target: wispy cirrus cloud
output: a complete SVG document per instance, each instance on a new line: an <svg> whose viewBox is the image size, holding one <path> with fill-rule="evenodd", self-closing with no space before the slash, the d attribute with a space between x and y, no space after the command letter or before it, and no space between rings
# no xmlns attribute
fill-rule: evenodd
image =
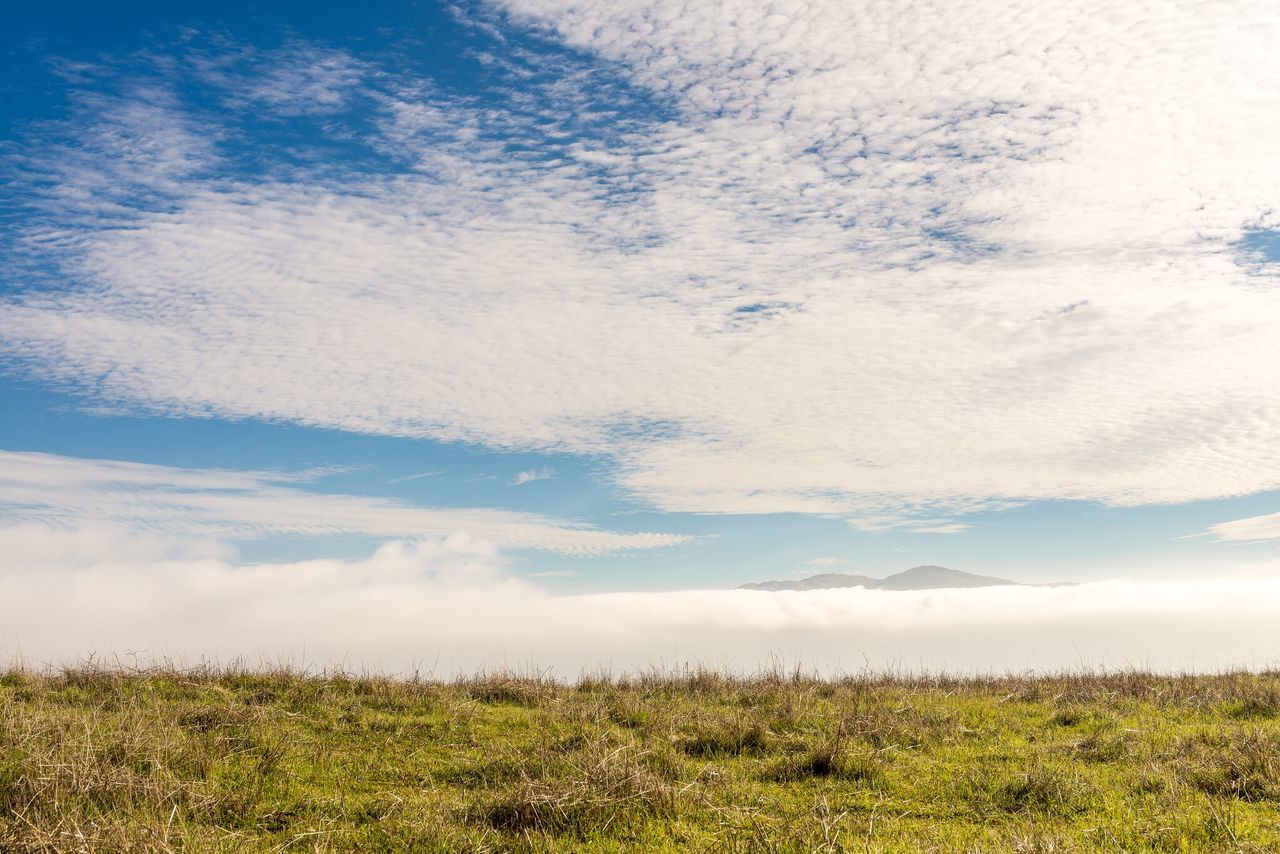
<svg viewBox="0 0 1280 854"><path fill-rule="evenodd" d="M1280 512L1218 523L1211 526L1208 532L1221 541L1236 542L1251 542L1280 539Z"/></svg>
<svg viewBox="0 0 1280 854"><path fill-rule="evenodd" d="M72 529L101 526L166 535L181 535L217 539L250 539L279 535L311 536L358 535L380 538L430 538L462 531L506 549L536 549L569 554L594 554L676 545L691 538L682 535L605 531L586 524L501 509L421 507L390 499L305 491L296 484L315 478L315 471L291 473L191 469L0 450L0 519L13 523L59 524Z"/></svg>
<svg viewBox="0 0 1280 854"><path fill-rule="evenodd" d="M861 532L878 533L894 530L905 530L913 533L930 534L960 534L974 526L948 519L914 517L899 515L878 515L880 516L857 517L847 520L850 527Z"/></svg>
<svg viewBox="0 0 1280 854"><path fill-rule="evenodd" d="M907 526L924 533L958 533L954 514L1026 499L1091 499L1118 505L1186 501L1280 487L1280 341L1274 333L1280 290L1232 250L1248 230L1275 228L1280 176L1271 166L1280 113L1280 25L1267 2L1119 8L1101 17L1086 2L812 3L775 15L756 4L510 0L483 21L504 37L522 84L514 91L500 61L486 96L451 91L399 69L329 53L316 78L291 87L300 51L191 65L194 79L230 91L209 68L233 68L238 93L294 91L314 104L283 109L294 122L324 118L308 162L274 163L264 143L249 174L221 141L235 119L191 108L158 76L83 99L59 146L29 145L25 168L58 178L45 186L21 249L59 267L59 286L0 300L0 353L19 370L115 405L171 414L276 419L355 431L484 443L495 448L598 454L613 460L619 487L662 510L948 517L948 522ZM326 159L328 132L342 128L342 159Z"/></svg>
<svg viewBox="0 0 1280 854"><path fill-rule="evenodd" d="M523 485L532 482L551 479L554 477L555 473L551 467L544 466L539 468L529 469L520 471L509 481L509 485L516 486Z"/></svg>
<svg viewBox="0 0 1280 854"><path fill-rule="evenodd" d="M431 470L429 471L419 472L392 479L387 483L397 483L406 482L441 476L445 473L441 470Z"/></svg>

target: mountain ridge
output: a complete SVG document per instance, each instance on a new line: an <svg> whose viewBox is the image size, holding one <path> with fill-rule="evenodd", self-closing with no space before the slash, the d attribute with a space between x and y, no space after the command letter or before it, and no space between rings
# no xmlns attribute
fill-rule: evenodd
<svg viewBox="0 0 1280 854"><path fill-rule="evenodd" d="M884 590L915 590L969 588L997 586L1036 586L997 577L981 575L934 565L921 565L878 579L859 574L843 573L820 573L797 581L775 580L743 584L737 589L771 591L795 591L833 589L856 587Z"/></svg>

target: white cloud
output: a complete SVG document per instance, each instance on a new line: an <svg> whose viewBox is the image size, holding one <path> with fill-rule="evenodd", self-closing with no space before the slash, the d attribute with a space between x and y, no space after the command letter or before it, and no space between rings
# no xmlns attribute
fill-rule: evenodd
<svg viewBox="0 0 1280 854"><path fill-rule="evenodd" d="M1106 582L1059 588L1021 587L895 592L856 589L774 593L734 590L556 596L508 575L496 549L467 535L387 544L366 560L240 566L181 544L100 529L69 532L30 526L0 530L5 572L0 573L0 660L21 653L29 663L72 661L83 656L161 658L272 661L402 670L421 664L444 676L499 664L550 667L562 677L602 666L623 670L695 662L748 671L779 657L825 670L875 668L981 671L1137 666L1176 670L1275 665L1280 658L1273 629L1280 618L1280 578L1244 578L1197 582Z"/></svg>
<svg viewBox="0 0 1280 854"><path fill-rule="evenodd" d="M800 512L937 517L1029 499L1093 499L1119 505L1187 501L1280 487L1280 288L1231 250L1248 227L1275 227L1280 184L1272 143L1280 130L1280 22L1268 0L1097 9L1083 0L877 4L823 0L769 12L759 4L513 0L502 5L519 25L537 27L608 65L520 85L518 109L484 108L385 67L357 79L383 121L368 147L397 161L385 174L292 166L259 180L219 170L218 135L167 101L154 110L127 92L107 106L86 104L69 132L108 143L52 149L49 169L75 172L30 231L30 251L48 254L82 287L0 300L0 353L34 375L145 411L283 420L332 428L612 456L621 486L659 509L713 512ZM662 103L661 119L626 113L590 124L608 105L591 94L608 71ZM135 204L139 184L167 194L164 206ZM124 116L147 133L116 132ZM540 156L511 153L508 136ZM954 534L959 522L917 528Z"/></svg>
<svg viewBox="0 0 1280 854"><path fill-rule="evenodd" d="M510 485L517 486L526 484L531 482L550 479L554 477L554 469L544 466L540 468L524 470L517 473L508 484Z"/></svg>
<svg viewBox="0 0 1280 854"><path fill-rule="evenodd" d="M898 515L879 515L847 519L847 523L856 530L867 533L879 533L892 530L906 530L913 533L934 534L953 534L962 533L973 526L947 519L913 517Z"/></svg>
<svg viewBox="0 0 1280 854"><path fill-rule="evenodd" d="M526 577L531 579L540 578L556 578L577 576L576 572L572 570L551 570L528 574Z"/></svg>
<svg viewBox="0 0 1280 854"><path fill-rule="evenodd" d="M843 559L834 557L819 557L807 561L806 564L812 566L832 566L840 564L844 562Z"/></svg>
<svg viewBox="0 0 1280 854"><path fill-rule="evenodd" d="M350 534L382 538L442 536L459 530L509 549L539 549L570 554L591 554L674 545L691 539L683 535L605 531L584 524L528 513L486 508L429 508L383 498L311 492L289 485L315 476L316 471L285 473L191 469L40 454L0 451L0 518L14 522L52 522L76 528L88 525L122 526L160 534L240 539L282 535L320 536Z"/></svg>
<svg viewBox="0 0 1280 854"><path fill-rule="evenodd" d="M965 525L964 522L948 522L944 525L924 525L911 529L917 534L962 534L974 526L972 525Z"/></svg>
<svg viewBox="0 0 1280 854"><path fill-rule="evenodd" d="M1280 513L1274 513L1214 524L1209 530L1218 540L1242 542L1280 539Z"/></svg>
<svg viewBox="0 0 1280 854"><path fill-rule="evenodd" d="M962 533L973 526L962 523L945 523L947 524L919 526L912 529L915 533L936 534L945 535Z"/></svg>

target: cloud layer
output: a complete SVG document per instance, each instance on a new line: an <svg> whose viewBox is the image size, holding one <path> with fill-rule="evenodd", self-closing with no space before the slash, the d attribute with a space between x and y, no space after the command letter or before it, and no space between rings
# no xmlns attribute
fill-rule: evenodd
<svg viewBox="0 0 1280 854"><path fill-rule="evenodd" d="M15 255L51 262L76 286L26 291L0 301L0 352L20 369L109 403L174 414L278 419L350 430L606 455L622 488L663 510L940 515L1028 499L1094 499L1120 505L1188 501L1280 487L1280 292L1275 275L1241 260L1234 248L1250 229L1275 228L1280 179L1272 148L1280 128L1280 20L1264 0L1119 7L1082 0L787 4L510 0L484 14L508 41L487 102L332 49L189 56L115 92L82 97L62 139L33 142L17 187L38 210ZM323 116L311 155L285 164L258 150L249 175L226 140L246 136L225 114L183 104L174 74L211 88L226 103L265 103L297 123Z"/></svg>
<svg viewBox="0 0 1280 854"><path fill-rule="evenodd" d="M1280 658L1274 627L1280 618L1280 581L1274 578L1168 583L1105 582L1062 588L1001 588L908 592L849 590L819 592L693 591L556 597L505 574L500 554L465 533L431 541L387 543L367 560L236 566L218 555L216 545L97 528L71 532L26 526L0 530L0 547L10 559L0 579L0 660L20 654L29 664L70 662L87 656L156 659L274 662L403 671L419 665L442 676L499 666L552 668L559 677L604 667L620 671L695 663L748 671L781 658L828 672L873 669L976 671L1140 666L1174 670L1276 665Z"/></svg>
<svg viewBox="0 0 1280 854"><path fill-rule="evenodd" d="M568 554L594 554L674 545L689 540L685 535L615 532L535 514L488 508L426 508L388 499L307 491L296 484L324 472L288 473L191 469L40 454L0 451L0 518L10 522L58 523L72 530L91 526L124 527L136 531L207 538L245 539L281 535L319 536L347 534L381 538L443 536L462 529L505 549L539 549ZM6 570L14 556L10 555L4 561Z"/></svg>

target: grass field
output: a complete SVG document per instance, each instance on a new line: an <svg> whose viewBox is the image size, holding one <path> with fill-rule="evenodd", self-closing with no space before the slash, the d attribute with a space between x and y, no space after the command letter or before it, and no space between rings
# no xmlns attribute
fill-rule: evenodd
<svg viewBox="0 0 1280 854"><path fill-rule="evenodd" d="M583 680L571 685L501 674L447 682L224 671L126 671L85 668L42 674L13 670L0 677L0 850L379 850L1070 851L1280 851L1280 673L1168 677L1140 673L971 679L869 677L827 681L778 672L733 679L708 672Z"/></svg>

